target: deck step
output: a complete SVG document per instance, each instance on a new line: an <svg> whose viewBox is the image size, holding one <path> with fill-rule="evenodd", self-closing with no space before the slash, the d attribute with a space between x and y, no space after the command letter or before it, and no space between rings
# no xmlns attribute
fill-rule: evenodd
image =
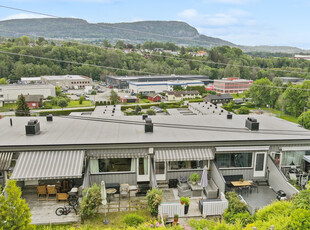
<svg viewBox="0 0 310 230"><path fill-rule="evenodd" d="M158 188L161 189L168 189L169 188L168 181L166 180L158 180L157 183Z"/></svg>

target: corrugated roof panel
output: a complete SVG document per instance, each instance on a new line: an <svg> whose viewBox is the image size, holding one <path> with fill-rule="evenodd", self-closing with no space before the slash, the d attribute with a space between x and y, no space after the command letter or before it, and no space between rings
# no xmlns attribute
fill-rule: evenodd
<svg viewBox="0 0 310 230"><path fill-rule="evenodd" d="M8 170L10 166L12 157L13 156L13 152L0 152L0 170L3 171Z"/></svg>
<svg viewBox="0 0 310 230"><path fill-rule="evenodd" d="M146 157L148 154L148 149L146 148L135 148L133 149L113 149L95 150L89 151L88 154L92 159L99 159L116 158L131 158Z"/></svg>
<svg viewBox="0 0 310 230"><path fill-rule="evenodd" d="M76 178L81 178L84 158L84 151L37 151L33 152L21 152L18 159L13 171L11 178L17 180L36 180L53 179Z"/></svg>
<svg viewBox="0 0 310 230"><path fill-rule="evenodd" d="M213 160L214 158L214 154L211 148L197 147L198 148L195 147L191 148L163 148L155 149L155 157L156 161L185 161L204 160Z"/></svg>

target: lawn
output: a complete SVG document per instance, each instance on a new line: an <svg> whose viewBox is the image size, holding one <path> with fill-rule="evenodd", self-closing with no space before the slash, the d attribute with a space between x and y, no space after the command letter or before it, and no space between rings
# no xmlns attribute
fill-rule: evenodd
<svg viewBox="0 0 310 230"><path fill-rule="evenodd" d="M107 225L103 225L103 221L105 218L104 214L99 214L87 220L86 220L84 224L62 225L41 226L37 226L36 230L61 230L70 229L71 227L75 227L79 229L104 229L102 228L111 229L124 229L125 226L122 221L123 217L127 214L132 213L136 213L144 218L145 222L149 222L152 218L149 211L142 209L141 210L134 212L135 211L127 212L116 212L108 213L107 215L107 219L111 222Z"/></svg>
<svg viewBox="0 0 310 230"><path fill-rule="evenodd" d="M82 104L81 103L80 105L78 100L71 100L68 104L68 106L64 108L72 108L83 107L87 107L92 106L92 101L85 100ZM61 109L61 107L57 106L52 106L52 109ZM46 106L49 106L49 103L47 103ZM40 109L39 107L38 109Z"/></svg>
<svg viewBox="0 0 310 230"><path fill-rule="evenodd" d="M241 98L245 97L245 93L239 93L235 94L232 94L230 95L234 97L232 98Z"/></svg>
<svg viewBox="0 0 310 230"><path fill-rule="evenodd" d="M5 103L3 107L0 107L0 112L5 112L11 110L9 109L14 109L15 110L17 106L17 104L15 103Z"/></svg>

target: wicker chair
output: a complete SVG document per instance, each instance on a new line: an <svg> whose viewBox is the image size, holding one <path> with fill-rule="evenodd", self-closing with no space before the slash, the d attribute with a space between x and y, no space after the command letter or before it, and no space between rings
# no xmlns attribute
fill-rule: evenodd
<svg viewBox="0 0 310 230"><path fill-rule="evenodd" d="M183 185L183 186L178 185L177 187L178 189L178 196L181 197L191 197L192 193L192 192L189 186L187 187Z"/></svg>
<svg viewBox="0 0 310 230"><path fill-rule="evenodd" d="M37 196L38 200L46 200L47 198L47 192L46 185L40 185L42 186L37 186ZM44 198L40 197L43 196L44 196Z"/></svg>
<svg viewBox="0 0 310 230"><path fill-rule="evenodd" d="M129 184L121 184L120 187L120 195L121 197L125 197L129 196L130 192L129 194L129 188L130 188Z"/></svg>

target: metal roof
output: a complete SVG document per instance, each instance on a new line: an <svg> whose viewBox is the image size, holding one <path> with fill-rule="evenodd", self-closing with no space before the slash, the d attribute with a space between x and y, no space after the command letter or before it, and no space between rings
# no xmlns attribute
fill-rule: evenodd
<svg viewBox="0 0 310 230"><path fill-rule="evenodd" d="M154 125L154 129L153 133L145 133L144 128L144 123L141 116L128 116L113 118L111 116L108 122L104 122L104 118L96 121L75 119L68 117L54 117L52 122L47 122L45 117L36 117L40 123L40 134L28 137L25 133L25 126L30 119L29 117L12 117L13 126L10 125L10 117L5 117L0 120L0 148L10 149L5 151L12 151L17 148L32 149L36 146L60 146L72 145L71 149L83 145L96 145L143 144L147 143L156 144L169 143L171 147L181 144L204 143L214 146L223 146L217 142L233 145L237 145L240 142L256 146L256 141L263 141L265 146L272 141L284 141L288 144L292 144L299 140L306 144L310 142L310 131L304 129L293 123L275 117L260 115L253 115L260 123L260 131L250 131L245 126L245 121L249 115L234 115L232 119L227 119L226 116L212 115L198 115L194 116L152 116L152 121ZM175 126L178 125L186 125L194 128L185 128ZM158 124L170 124L172 127L161 126ZM212 128L201 129L198 127L210 127ZM131 120L132 124L124 122ZM136 122L141 122L141 125L137 125ZM225 127L227 131L219 127ZM117 123L113 122L115 119Z"/></svg>
<svg viewBox="0 0 310 230"><path fill-rule="evenodd" d="M268 151L270 147L271 146L242 146L238 147L216 147L216 152L234 152L251 151Z"/></svg>
<svg viewBox="0 0 310 230"><path fill-rule="evenodd" d="M283 147L281 148L283 152L288 151L305 151L309 150L310 152L310 146L291 146L289 147Z"/></svg>
<svg viewBox="0 0 310 230"><path fill-rule="evenodd" d="M96 150L92 150L88 152L88 154L92 159L96 159L119 158L131 158L146 157L148 153L148 149L146 148L136 148L132 149L112 149Z"/></svg>
<svg viewBox="0 0 310 230"><path fill-rule="evenodd" d="M310 163L310 155L306 155L302 158L309 163Z"/></svg>
<svg viewBox="0 0 310 230"><path fill-rule="evenodd" d="M3 171L8 170L10 166L11 162L11 161L13 154L12 152L0 152L0 170Z"/></svg>
<svg viewBox="0 0 310 230"><path fill-rule="evenodd" d="M214 158L214 154L211 148L204 148L202 147L198 148L192 147L194 148L163 148L155 149L155 157L156 161L186 161L205 160L213 160Z"/></svg>
<svg viewBox="0 0 310 230"><path fill-rule="evenodd" d="M15 180L40 180L53 179L76 178L81 178L84 158L84 151L36 151L32 152L21 152L18 159L13 171L11 178Z"/></svg>

